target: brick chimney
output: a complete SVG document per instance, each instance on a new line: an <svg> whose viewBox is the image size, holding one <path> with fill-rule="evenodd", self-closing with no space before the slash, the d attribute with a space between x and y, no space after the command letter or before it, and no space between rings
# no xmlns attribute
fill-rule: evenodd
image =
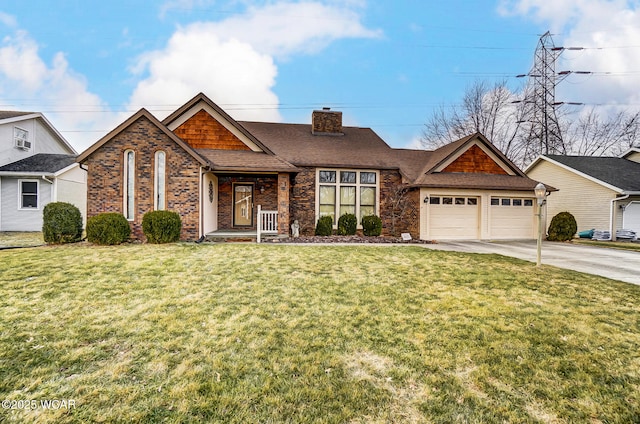
<svg viewBox="0 0 640 424"><path fill-rule="evenodd" d="M344 135L342 131L342 112L332 111L327 106L321 110L314 110L312 114L312 135Z"/></svg>

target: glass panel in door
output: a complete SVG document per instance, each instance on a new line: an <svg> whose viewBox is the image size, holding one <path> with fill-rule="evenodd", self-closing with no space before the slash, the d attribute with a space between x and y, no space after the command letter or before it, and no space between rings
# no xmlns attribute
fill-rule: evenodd
<svg viewBox="0 0 640 424"><path fill-rule="evenodd" d="M234 185L234 226L252 226L253 222L252 220L253 216L253 203L252 199L253 185Z"/></svg>

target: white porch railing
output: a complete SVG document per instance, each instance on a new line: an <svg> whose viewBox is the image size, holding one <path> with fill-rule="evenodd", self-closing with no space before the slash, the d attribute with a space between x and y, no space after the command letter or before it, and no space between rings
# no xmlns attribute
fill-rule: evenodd
<svg viewBox="0 0 640 424"><path fill-rule="evenodd" d="M256 239L257 243L261 243L261 234L278 234L278 211L270 211L262 210L261 205L257 205L257 232Z"/></svg>

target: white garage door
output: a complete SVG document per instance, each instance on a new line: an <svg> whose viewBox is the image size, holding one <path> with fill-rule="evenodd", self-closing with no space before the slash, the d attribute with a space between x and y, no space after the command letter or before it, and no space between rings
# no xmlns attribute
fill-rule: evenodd
<svg viewBox="0 0 640 424"><path fill-rule="evenodd" d="M490 235L491 239L528 239L535 238L535 199L527 198L504 198L492 197L490 208Z"/></svg>
<svg viewBox="0 0 640 424"><path fill-rule="evenodd" d="M630 229L634 231L640 235L640 202L632 202L627 205L624 210L623 219L623 229Z"/></svg>
<svg viewBox="0 0 640 424"><path fill-rule="evenodd" d="M458 239L479 239L479 199L475 197L447 196L432 196L429 198L428 219L428 225L430 238L435 240Z"/></svg>

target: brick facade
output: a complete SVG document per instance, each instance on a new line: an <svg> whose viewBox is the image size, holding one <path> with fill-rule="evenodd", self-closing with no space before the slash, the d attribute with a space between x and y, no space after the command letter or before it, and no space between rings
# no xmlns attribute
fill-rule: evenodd
<svg viewBox="0 0 640 424"><path fill-rule="evenodd" d="M90 155L86 161L87 172L87 218L105 212L124 213L124 152L131 149L135 154L135 217L130 223L132 230L132 239L144 240L141 226L143 214L153 210L154 190L155 153L161 150L166 153L166 209L179 213L182 220L181 239L186 240L198 239L199 233L199 188L200 168L199 163L145 117L141 117Z"/></svg>
<svg viewBox="0 0 640 424"><path fill-rule="evenodd" d="M233 229L233 188L235 184L251 184L253 187L253 225L251 229L256 229L257 205L261 205L263 210L278 210L278 179L276 175L254 176L232 175L218 175L218 228L223 229ZM263 187L264 192L260 191Z"/></svg>

